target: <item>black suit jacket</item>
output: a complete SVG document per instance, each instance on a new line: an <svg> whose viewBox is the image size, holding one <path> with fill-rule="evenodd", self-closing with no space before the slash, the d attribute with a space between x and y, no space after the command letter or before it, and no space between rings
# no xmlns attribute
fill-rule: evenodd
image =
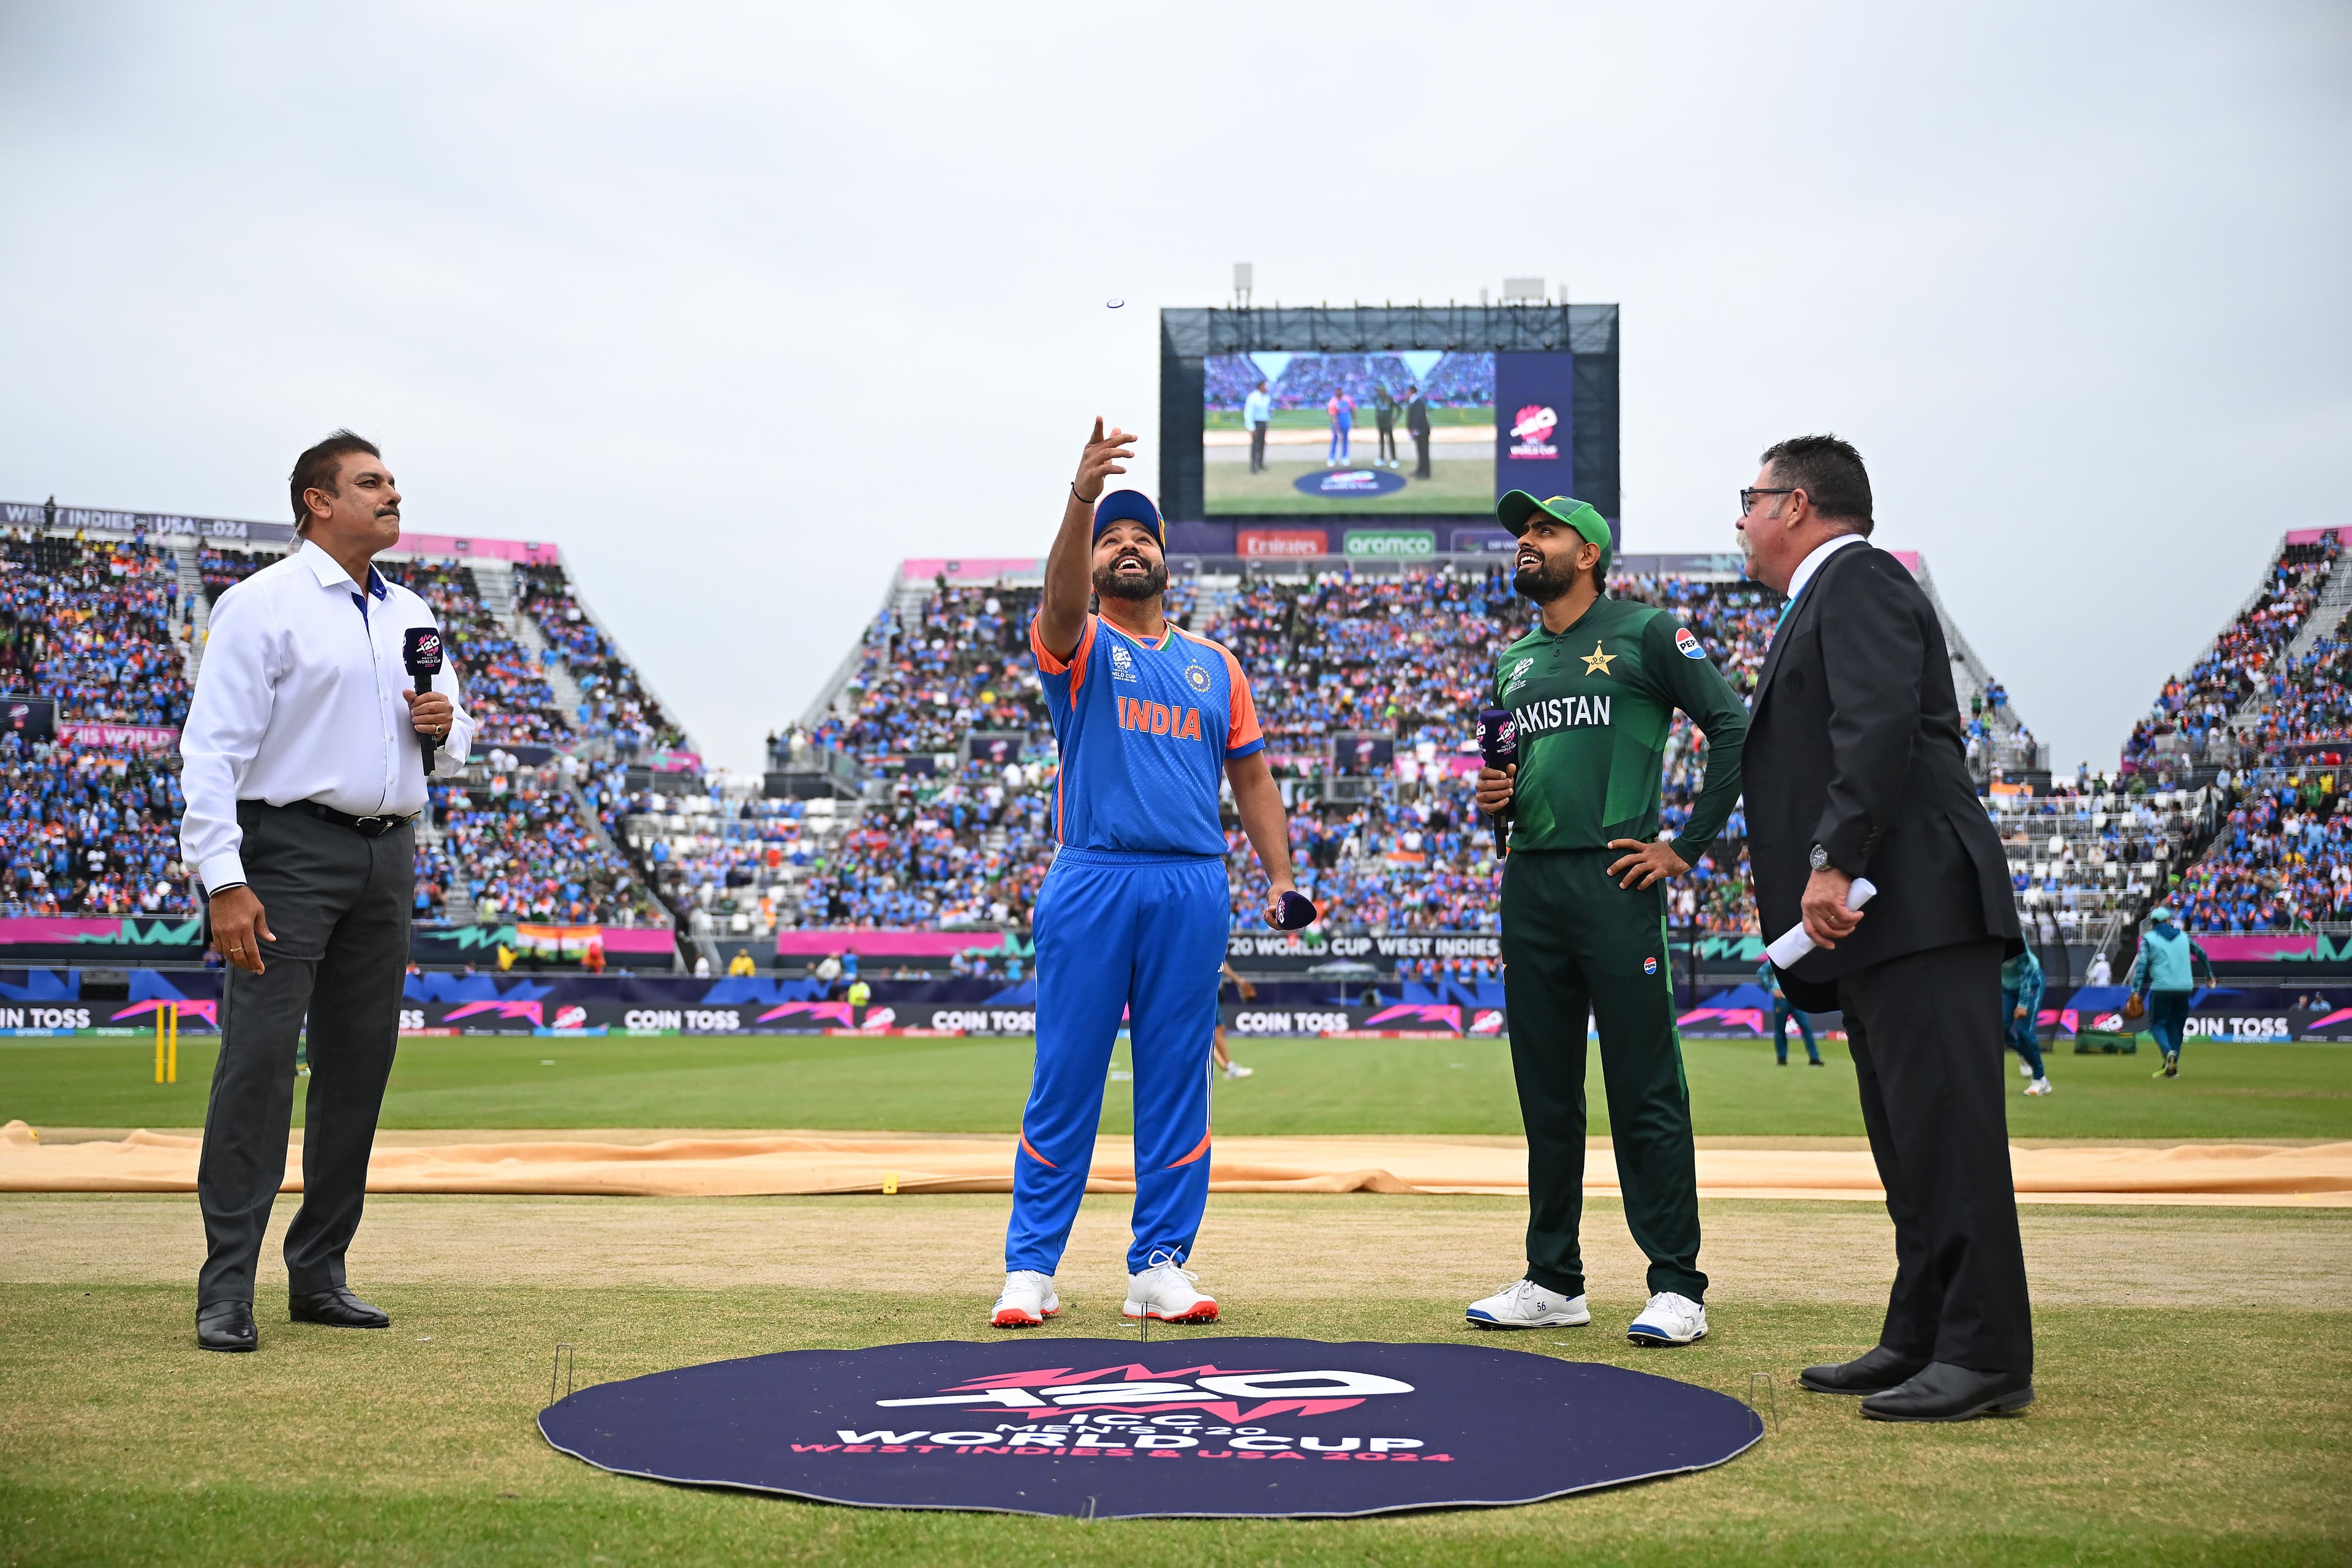
<svg viewBox="0 0 2352 1568"><path fill-rule="evenodd" d="M1809 1010L1834 1006L1828 983L1858 968L1931 948L1994 935L2016 944L2020 931L2005 854L1969 780L1948 650L1932 604L1898 559L1864 542L1839 549L1823 563L1777 631L1759 675L1743 758L1749 850L1763 933L1768 941L1797 924L1813 846L1822 845L1832 867L1872 880L1879 889L1856 931L1832 950L1818 950L1794 966L1791 998Z"/></svg>

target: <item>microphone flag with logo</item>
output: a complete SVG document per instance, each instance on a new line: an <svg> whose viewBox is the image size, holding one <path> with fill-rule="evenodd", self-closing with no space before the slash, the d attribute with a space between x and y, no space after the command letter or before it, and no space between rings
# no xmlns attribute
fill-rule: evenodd
<svg viewBox="0 0 2352 1568"><path fill-rule="evenodd" d="M435 680L444 663L443 643L438 629L427 626L411 626L404 633L404 663L415 690L421 695L435 689ZM439 740L420 731L418 734L425 773L429 778L433 771Z"/></svg>
<svg viewBox="0 0 2352 1568"><path fill-rule="evenodd" d="M1489 708L1480 710L1476 722L1476 736L1484 766L1502 771L1516 763L1517 751L1515 713L1509 709ZM1510 812L1507 809L1494 817L1497 858L1507 855Z"/></svg>

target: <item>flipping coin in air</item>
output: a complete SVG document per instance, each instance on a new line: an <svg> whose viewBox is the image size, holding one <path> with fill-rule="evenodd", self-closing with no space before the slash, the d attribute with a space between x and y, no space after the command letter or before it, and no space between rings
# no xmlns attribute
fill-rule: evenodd
<svg viewBox="0 0 2352 1568"><path fill-rule="evenodd" d="M1113 310L1123 308L1124 302L1123 299L1115 298L1106 300L1106 308Z"/></svg>

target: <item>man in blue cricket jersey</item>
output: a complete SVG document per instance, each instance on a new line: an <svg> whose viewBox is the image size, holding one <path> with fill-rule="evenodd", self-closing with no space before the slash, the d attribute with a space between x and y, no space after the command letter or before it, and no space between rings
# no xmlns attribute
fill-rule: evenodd
<svg viewBox="0 0 2352 1568"><path fill-rule="evenodd" d="M1185 1268L1204 1211L1210 1168L1210 1049L1230 921L1219 782L1229 781L1239 820L1271 880L1267 922L1279 928L1283 894L1295 893L1284 805L1267 766L1248 682L1231 652L1166 620L1164 525L1148 496L1104 488L1132 454L1133 437L1097 420L1069 491L1030 638L1061 754L1054 809L1057 853L1036 905L1034 938L1038 990L1036 1064L1015 1155L1014 1201L1006 1242L1006 1279L991 1317L996 1327L1034 1326L1060 1309L1053 1279L1087 1180L1110 1054L1123 1015L1129 1016L1133 1061L1136 1188L1125 1317L1212 1321L1219 1310Z"/></svg>

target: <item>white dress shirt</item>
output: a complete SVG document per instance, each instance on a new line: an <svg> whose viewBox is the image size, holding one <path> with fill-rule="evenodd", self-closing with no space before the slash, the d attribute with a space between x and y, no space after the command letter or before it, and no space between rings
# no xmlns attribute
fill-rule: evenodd
<svg viewBox="0 0 2352 1568"><path fill-rule="evenodd" d="M1853 533L1842 534L1817 546L1801 561L1791 576L1787 596L1789 602L1793 603L1828 558L1839 550L1851 545L1866 542L1863 535Z"/></svg>
<svg viewBox="0 0 2352 1568"><path fill-rule="evenodd" d="M357 816L413 815L422 810L428 796L419 740L403 694L413 688L404 664L404 634L409 627L438 627L430 608L416 594L370 569L366 595L326 549L308 544L228 589L212 608L209 632L182 737L183 856L210 890L246 881L236 805L242 798L282 805L307 800ZM437 752L436 777L461 773L476 725L465 710L455 662L446 659L433 684L454 703L453 727Z"/></svg>

